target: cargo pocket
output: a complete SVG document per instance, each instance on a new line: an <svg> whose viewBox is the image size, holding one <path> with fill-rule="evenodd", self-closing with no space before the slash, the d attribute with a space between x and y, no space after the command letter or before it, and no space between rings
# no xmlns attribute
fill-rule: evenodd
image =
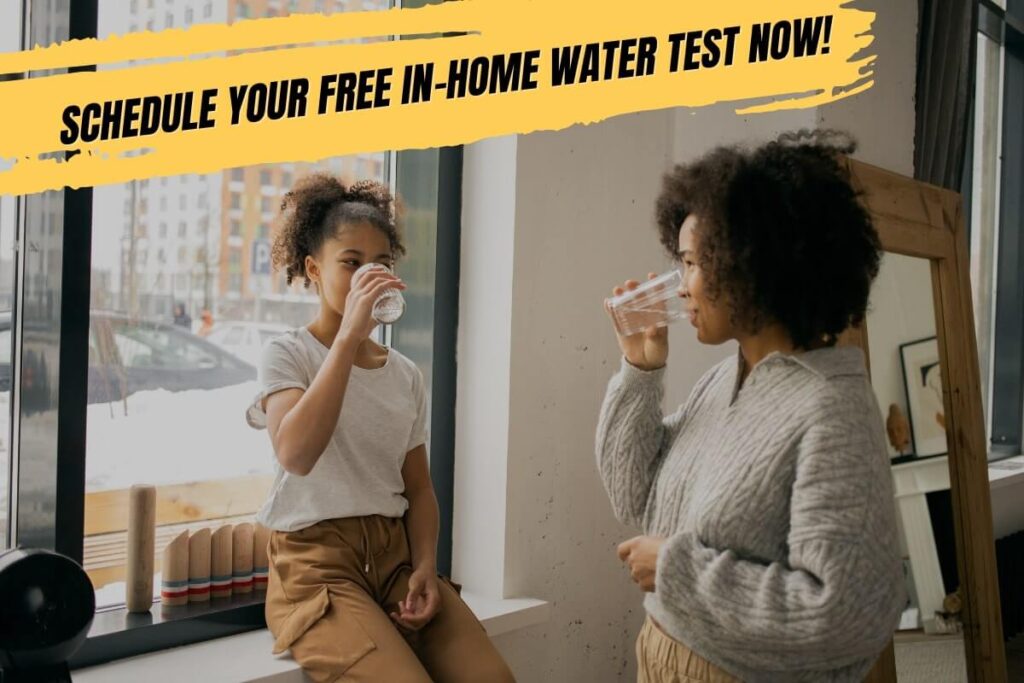
<svg viewBox="0 0 1024 683"><path fill-rule="evenodd" d="M329 680L345 672L358 661L375 649L376 645L353 615L345 614L339 602L333 601L327 586L323 586L313 597L299 604L281 623L273 650L276 655L289 649L296 662L306 670L314 681Z"/></svg>

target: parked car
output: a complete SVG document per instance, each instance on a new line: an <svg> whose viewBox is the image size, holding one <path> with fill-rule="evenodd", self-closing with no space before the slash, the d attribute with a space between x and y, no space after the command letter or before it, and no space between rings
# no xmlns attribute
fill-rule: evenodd
<svg viewBox="0 0 1024 683"><path fill-rule="evenodd" d="M255 367L186 330L167 323L135 319L123 314L104 311L92 311L90 315L88 383L88 404L121 400L138 391L162 389L174 392L195 389L215 389L256 379ZM23 358L23 403L27 398L24 392L37 393L40 404L48 403L49 379L46 355L26 351ZM0 352L7 351L0 358L0 391L9 391L11 386L11 312L0 312Z"/></svg>
<svg viewBox="0 0 1024 683"><path fill-rule="evenodd" d="M258 366L263 347L272 339L292 329L283 324L236 321L218 322L207 336L206 339L254 366Z"/></svg>

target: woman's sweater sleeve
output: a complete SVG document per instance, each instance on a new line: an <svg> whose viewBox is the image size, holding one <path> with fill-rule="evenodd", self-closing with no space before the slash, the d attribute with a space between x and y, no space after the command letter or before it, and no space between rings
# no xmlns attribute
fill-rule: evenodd
<svg viewBox="0 0 1024 683"><path fill-rule="evenodd" d="M835 669L877 654L892 635L900 609L902 588L890 475L880 426L854 408L839 406L811 424L797 445L796 470L792 493L787 561L767 564L705 545L694 533L681 532L665 541L657 557L655 602L663 619L685 632L698 635L695 650L710 644L721 656L733 652L749 667L751 657L759 658L756 669L767 672L791 669L796 661L803 668Z"/></svg>
<svg viewBox="0 0 1024 683"><path fill-rule="evenodd" d="M596 439L596 450L598 469L616 517L620 522L637 527L642 527L644 513L661 457L671 447L682 419L682 410L671 416L664 418L661 406L664 391L663 384L664 368L652 371L639 370L623 358L621 369L610 380L599 417Z"/></svg>

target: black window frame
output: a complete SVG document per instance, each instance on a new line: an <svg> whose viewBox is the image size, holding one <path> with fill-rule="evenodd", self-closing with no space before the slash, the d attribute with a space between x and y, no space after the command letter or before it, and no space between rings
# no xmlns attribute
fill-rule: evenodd
<svg viewBox="0 0 1024 683"><path fill-rule="evenodd" d="M1002 84L1002 133L1000 185L996 253L995 307L992 344L990 461L1024 453L1024 326L1024 120L1020 113L1024 108L1024 1L1009 2L1006 10L989 0L980 0L980 30L1003 46L1005 66Z"/></svg>
<svg viewBox="0 0 1024 683"><path fill-rule="evenodd" d="M53 460L52 480L43 505L49 515L34 529L14 529L12 545L49 548L82 564L84 544L86 433L92 235L92 187L64 189L59 296L59 339L56 343L59 362L56 396L57 425L55 454L46 455ZM437 156L437 243L434 291L430 466L442 519L438 547L438 571L451 574L456 356L461 219L462 146L439 148ZM69 663L74 670L119 659L266 627L261 593L166 609L157 601L148 614L129 614L123 607L98 611L88 638ZM98 30L98 0L76 0L69 5L69 39L95 38ZM397 177L398 168L423 151L397 152L393 169ZM12 397L11 432L16 433L18 399ZM17 303L12 313L12 325L22 325ZM26 450L12 448L11 459L26 457ZM12 517L13 525L23 518L19 508ZM94 71L96 66L82 66L73 71ZM12 494L11 506L25 502ZM430 4L421 0L404 6ZM19 482L10 482L13 494Z"/></svg>

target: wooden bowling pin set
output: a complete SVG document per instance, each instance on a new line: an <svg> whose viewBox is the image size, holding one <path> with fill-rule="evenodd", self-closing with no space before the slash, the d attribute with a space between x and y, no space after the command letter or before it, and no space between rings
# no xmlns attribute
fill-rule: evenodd
<svg viewBox="0 0 1024 683"><path fill-rule="evenodd" d="M180 605L190 602L205 602L211 599L266 590L268 575L268 554L269 530L259 525L244 523L236 525L225 525L214 530L204 528L191 532L184 530L170 542L163 551L161 601L165 605Z"/></svg>
<svg viewBox="0 0 1024 683"><path fill-rule="evenodd" d="M243 523L235 525L224 525L214 529L204 528L191 532L184 530L163 549L162 560L161 603L167 606L183 605L192 602L206 602L211 599L266 590L269 571L267 548L271 531L258 524ZM152 607L153 595L156 492L153 486L133 486L129 495L129 514L127 534L126 602L129 612L146 612Z"/></svg>

